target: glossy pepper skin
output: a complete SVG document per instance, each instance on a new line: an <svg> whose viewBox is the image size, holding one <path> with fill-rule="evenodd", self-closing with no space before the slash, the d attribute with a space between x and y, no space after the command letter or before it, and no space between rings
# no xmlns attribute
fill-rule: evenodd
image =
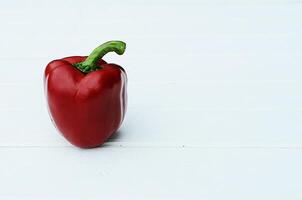
<svg viewBox="0 0 302 200"><path fill-rule="evenodd" d="M55 126L69 142L78 147L85 148L92 148L102 145L112 134L118 130L124 118L126 110L127 93L126 91L127 77L124 69L116 64L109 64L100 58L105 54L111 51L115 51L119 54L123 53L125 49L125 45L120 49L114 49L115 43L121 41L111 41L106 43L95 49L89 57L78 56L74 56L52 61L46 66L44 77L44 86L50 115ZM101 47L102 53L96 51L96 50Z"/></svg>

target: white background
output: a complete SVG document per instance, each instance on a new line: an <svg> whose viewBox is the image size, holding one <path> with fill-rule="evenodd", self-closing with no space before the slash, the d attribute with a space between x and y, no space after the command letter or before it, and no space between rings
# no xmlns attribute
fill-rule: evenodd
<svg viewBox="0 0 302 200"><path fill-rule="evenodd" d="M229 199L234 200L265 199L302 199L302 79L302 38L302 2L297 0L264 1L214 0L153 1L123 0L65 1L58 0L46 1L13 1L0 1L0 200L17 199L132 199ZM123 56L111 54L105 56L105 60L119 64L127 70L129 82L128 86L129 102L126 118L119 132L101 148L83 150L73 147L55 130L48 116L43 90L43 70L50 60L73 55L88 55L93 48L106 41L115 39L127 42L127 50Z"/></svg>

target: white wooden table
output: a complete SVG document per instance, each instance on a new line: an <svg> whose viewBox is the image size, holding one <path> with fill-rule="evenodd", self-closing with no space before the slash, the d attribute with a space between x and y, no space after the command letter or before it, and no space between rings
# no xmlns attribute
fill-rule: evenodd
<svg viewBox="0 0 302 200"><path fill-rule="evenodd" d="M89 1L14 1L0 2L0 122L0 200L69 199L75 200L86 199L230 199L235 200L302 199L302 36L302 1L286 0L277 1L269 0L251 2L235 0L221 1L198 0L174 1ZM50 60L73 55L87 55L94 47L112 38L126 41L128 45L125 56L106 55L106 60L120 64L127 70L129 81L129 102L127 116L119 132L101 148L83 150L73 147L58 134L52 125L47 113L42 80L44 67Z"/></svg>

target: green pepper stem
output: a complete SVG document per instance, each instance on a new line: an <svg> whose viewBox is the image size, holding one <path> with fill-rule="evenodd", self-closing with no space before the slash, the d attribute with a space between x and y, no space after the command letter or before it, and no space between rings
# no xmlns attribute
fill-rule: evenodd
<svg viewBox="0 0 302 200"><path fill-rule="evenodd" d="M126 48L126 44L124 42L120 41L109 41L99 46L93 50L93 51L86 59L82 64L82 65L87 66L95 66L99 60L100 59L106 54L110 52L114 52L118 54L118 55L122 55L124 52Z"/></svg>
<svg viewBox="0 0 302 200"><path fill-rule="evenodd" d="M126 45L124 42L120 41L109 41L99 46L93 50L91 54L87 57L85 61L80 63L76 63L75 66L80 70L85 73L87 73L91 71L94 71L100 68L97 64L100 59L106 54L110 52L114 52L118 54L118 55L122 55L125 51L126 47Z"/></svg>

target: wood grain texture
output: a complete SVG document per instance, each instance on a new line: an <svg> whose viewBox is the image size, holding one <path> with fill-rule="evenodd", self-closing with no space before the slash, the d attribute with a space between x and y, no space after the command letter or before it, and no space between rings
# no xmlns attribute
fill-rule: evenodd
<svg viewBox="0 0 302 200"><path fill-rule="evenodd" d="M300 170L302 166L296 159L301 157L301 149L239 148L150 148L146 147L136 148L107 147L85 151L69 147L44 148L38 147L28 147L26 148L0 148L0 156L6 158L5 162L1 164L1 199L8 199L90 199L97 199L101 198L112 199L204 199L219 199L223 198L246 199L251 200L256 198L271 199L300 199L301 175Z"/></svg>

